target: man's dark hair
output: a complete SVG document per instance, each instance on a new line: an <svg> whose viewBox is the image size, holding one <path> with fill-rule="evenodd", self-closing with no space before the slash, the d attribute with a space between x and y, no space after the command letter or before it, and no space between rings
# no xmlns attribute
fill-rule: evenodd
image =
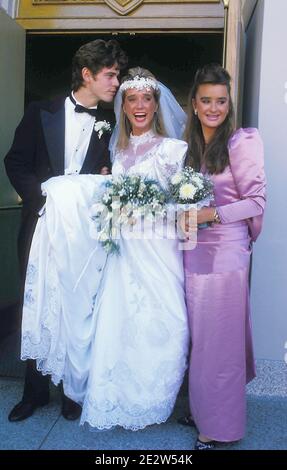
<svg viewBox="0 0 287 470"><path fill-rule="evenodd" d="M82 70L86 66L93 74L97 74L103 67L111 67L116 64L120 70L126 68L128 59L124 51L120 47L119 43L117 41L113 40L106 41L101 39L97 39L81 46L75 54L72 61L72 90L76 91L83 85Z"/></svg>

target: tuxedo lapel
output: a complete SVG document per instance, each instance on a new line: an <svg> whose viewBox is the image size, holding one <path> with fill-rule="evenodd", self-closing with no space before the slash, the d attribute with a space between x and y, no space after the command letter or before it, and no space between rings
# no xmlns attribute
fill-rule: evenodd
<svg viewBox="0 0 287 470"><path fill-rule="evenodd" d="M102 160L102 155L107 151L105 139L102 136L100 140L98 134L95 130L93 130L85 159L83 165L81 169L81 173L85 174L86 173L91 173L95 172L98 168L101 160Z"/></svg>
<svg viewBox="0 0 287 470"><path fill-rule="evenodd" d="M109 143L110 136L111 136L110 132L104 131L100 138L98 133L93 129L87 153L80 173L98 173L105 166L110 167L110 160L108 147ZM97 111L97 115L96 122L105 121L110 123L112 129L114 122L114 116L113 111L104 110L99 104Z"/></svg>
<svg viewBox="0 0 287 470"><path fill-rule="evenodd" d="M61 106L56 112L52 112L42 109L41 112L41 117L44 135L51 164L55 175L59 175L64 174L64 161L65 139L65 107Z"/></svg>

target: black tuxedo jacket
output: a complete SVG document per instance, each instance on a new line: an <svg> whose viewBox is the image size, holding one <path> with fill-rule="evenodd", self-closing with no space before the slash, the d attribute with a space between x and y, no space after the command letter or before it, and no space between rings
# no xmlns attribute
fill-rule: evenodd
<svg viewBox="0 0 287 470"><path fill-rule="evenodd" d="M65 97L49 102L34 102L29 105L15 133L14 140L10 149L4 160L7 174L14 188L23 200L22 221L19 237L19 247L20 263L23 269L23 252L29 249L33 228L37 219L37 215L45 200L41 193L41 183L52 177L64 174L65 125ZM99 140L97 132L93 131L87 153L80 174L94 174L99 173L103 166L110 167L110 160L108 148L110 133L105 131ZM103 109L99 106L97 120L107 120L113 128L114 120L114 115L112 111Z"/></svg>

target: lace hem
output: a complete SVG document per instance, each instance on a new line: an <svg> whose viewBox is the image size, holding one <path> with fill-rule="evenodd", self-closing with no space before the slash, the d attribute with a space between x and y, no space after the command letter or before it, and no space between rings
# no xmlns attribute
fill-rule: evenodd
<svg viewBox="0 0 287 470"><path fill-rule="evenodd" d="M134 407L127 408L126 405L118 404L117 407L110 412L103 412L98 406L95 401L89 403L85 402L81 417L80 424L83 425L86 423L93 428L96 428L100 430L107 430L117 426L119 426L127 430L137 431L151 425L164 423L172 413L176 397L174 393L172 397L158 404L140 406L136 404ZM136 413L139 416L135 416Z"/></svg>
<svg viewBox="0 0 287 470"><path fill-rule="evenodd" d="M137 402L132 400L124 394L120 383L114 388L116 384L114 382L109 386L103 389L102 387L93 390L93 395L87 394L84 401L83 406L80 424L83 425L87 423L91 428L95 428L101 430L107 430L119 425L125 429L134 431L142 429L150 425L164 423L172 413L176 399L182 383L187 365L186 355L182 355L182 361L178 361L178 365L181 364L173 374L168 374L168 379L160 388L154 387L152 396L149 391L147 396L137 396ZM69 396L70 390L65 389L65 393ZM113 399L107 398L112 395ZM159 370L159 376L162 376ZM117 389L120 393L115 392ZM72 393L70 396L73 399Z"/></svg>
<svg viewBox="0 0 287 470"><path fill-rule="evenodd" d="M36 360L36 367L38 371L42 373L42 375L50 375L54 384L57 385L64 379L64 371L66 355L63 346L57 349L57 353L56 354L51 351L52 343L52 334L48 329L42 326L41 328L40 341L36 341L33 339L33 335L29 330L22 334L21 355L21 360L33 359Z"/></svg>

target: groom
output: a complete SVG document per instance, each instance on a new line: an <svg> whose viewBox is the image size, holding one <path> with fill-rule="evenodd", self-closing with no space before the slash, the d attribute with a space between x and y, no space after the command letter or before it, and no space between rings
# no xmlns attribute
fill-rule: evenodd
<svg viewBox="0 0 287 470"><path fill-rule="evenodd" d="M18 247L21 277L24 285L26 268L31 242L37 219L42 213L45 200L41 193L41 183L54 176L69 174L94 174L107 172L110 167L108 147L110 131L114 121L113 112L100 108L99 101L112 102L119 85L118 76L120 72L127 64L127 57L115 40L106 41L98 39L81 46L74 56L72 64L72 91L70 96L49 102L36 102L29 105L22 120L16 130L12 146L5 158L6 171L11 182L23 201L22 220L18 240ZM21 421L32 415L37 407L46 405L49 401L49 377L41 375L36 368L36 361L28 359L22 400L13 408L8 417L9 421ZM62 393L62 415L69 420L78 419L82 408Z"/></svg>

